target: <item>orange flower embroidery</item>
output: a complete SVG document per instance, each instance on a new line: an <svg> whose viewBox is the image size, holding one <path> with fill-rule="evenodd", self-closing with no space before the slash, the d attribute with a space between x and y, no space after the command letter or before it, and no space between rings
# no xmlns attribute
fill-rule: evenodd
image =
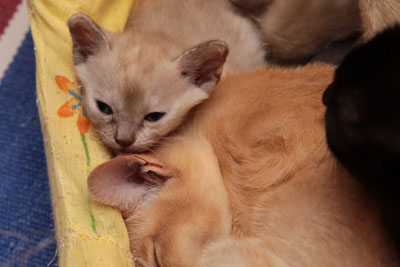
<svg viewBox="0 0 400 267"><path fill-rule="evenodd" d="M81 96L76 92L76 88L74 84L65 76L58 75L54 78L59 88L64 92L72 96L73 97L68 100L58 109L57 114L59 117L66 118L73 116L77 111L78 113L77 125L80 133L83 134L87 133L89 129L90 123L89 119L87 117L85 110L82 106Z"/></svg>
<svg viewBox="0 0 400 267"><path fill-rule="evenodd" d="M64 76L59 75L54 78L59 88L64 92L71 96L73 96L58 108L57 114L59 117L66 118L72 117L77 111L78 114L77 124L81 137L86 157L87 174L89 174L91 170L91 161L88 146L85 134L89 131L90 122L86 114L85 110L82 106L81 97L77 92L76 87L68 78ZM95 219L91 207L91 199L89 194L88 196L88 207L91 220L91 226L94 233L97 233Z"/></svg>

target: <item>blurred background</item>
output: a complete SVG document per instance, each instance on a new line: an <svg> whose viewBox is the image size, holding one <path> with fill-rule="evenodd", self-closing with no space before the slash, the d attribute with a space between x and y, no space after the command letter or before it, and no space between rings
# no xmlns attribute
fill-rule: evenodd
<svg viewBox="0 0 400 267"><path fill-rule="evenodd" d="M29 27L28 17L25 0L0 0L0 266L57 266L55 232L52 214L50 194L42 136L39 118L36 105L35 60L33 42Z"/></svg>

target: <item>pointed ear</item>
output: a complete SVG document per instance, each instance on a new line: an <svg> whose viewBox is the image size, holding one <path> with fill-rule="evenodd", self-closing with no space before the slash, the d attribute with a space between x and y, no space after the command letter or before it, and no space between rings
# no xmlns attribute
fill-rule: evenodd
<svg viewBox="0 0 400 267"><path fill-rule="evenodd" d="M112 206L122 211L127 211L134 208L149 189L162 186L167 179L177 174L164 166L156 159L150 155L137 155L131 154L129 155L119 156L111 160L100 165L91 172L88 178L88 188L90 192L97 201L103 204Z"/></svg>
<svg viewBox="0 0 400 267"><path fill-rule="evenodd" d="M213 40L202 43L191 49L183 53L178 59L178 67L181 73L181 76L188 78L191 83L209 93L215 88L220 78L224 64L228 54L228 46L222 41Z"/></svg>
<svg viewBox="0 0 400 267"><path fill-rule="evenodd" d="M70 18L67 23L69 28L73 43L73 59L75 65L83 63L87 60L89 56L94 54L101 49L108 46L107 32L99 26L91 19L86 15L81 13L77 13Z"/></svg>

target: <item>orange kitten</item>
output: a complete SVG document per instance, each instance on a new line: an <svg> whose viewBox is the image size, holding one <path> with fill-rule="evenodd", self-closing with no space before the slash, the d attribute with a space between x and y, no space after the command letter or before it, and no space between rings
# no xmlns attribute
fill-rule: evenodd
<svg viewBox="0 0 400 267"><path fill-rule="evenodd" d="M92 172L88 180L89 190L98 202L115 207L121 211L127 226L136 266L230 266L352 266L398 266L399 262L393 258L393 250L384 230L374 204L335 159L326 146L324 124L324 108L321 102L322 93L332 79L333 67L325 65L310 65L303 68L260 70L228 76L222 80L210 98L200 105L178 134L168 139L165 144L151 154L123 155L101 165Z"/></svg>

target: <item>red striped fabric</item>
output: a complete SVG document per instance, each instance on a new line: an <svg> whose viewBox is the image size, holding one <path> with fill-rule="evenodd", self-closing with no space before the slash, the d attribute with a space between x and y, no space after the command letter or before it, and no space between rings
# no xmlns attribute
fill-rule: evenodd
<svg viewBox="0 0 400 267"><path fill-rule="evenodd" d="M0 36L4 33L4 29L6 28L10 20L13 16L14 12L15 12L18 5L19 4L20 4L22 0L0 0Z"/></svg>

